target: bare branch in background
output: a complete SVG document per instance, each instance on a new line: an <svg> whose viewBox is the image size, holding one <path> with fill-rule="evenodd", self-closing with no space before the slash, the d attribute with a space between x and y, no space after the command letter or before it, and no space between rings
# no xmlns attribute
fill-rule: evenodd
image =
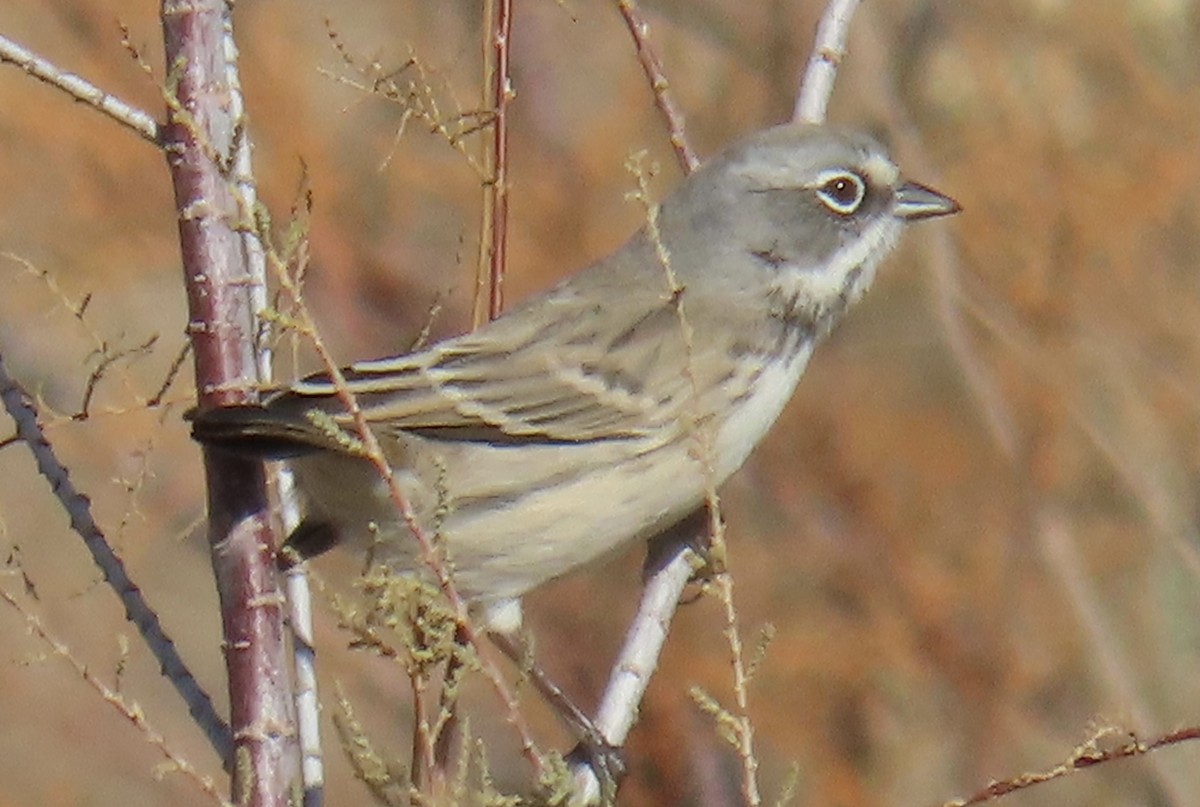
<svg viewBox="0 0 1200 807"><path fill-rule="evenodd" d="M484 81L486 105L491 106L491 140L486 161L489 171L484 186L483 226L480 242L480 267L474 306L473 323L476 328L485 321L498 318L503 306L503 284L507 260L509 179L508 174L508 107L515 94L510 71L510 53L513 16L512 0L489 0L484 4L485 14ZM486 285L484 272L486 266Z"/></svg>
<svg viewBox="0 0 1200 807"><path fill-rule="evenodd" d="M963 807L990 802L1012 793L1047 783L1090 768L1097 765L1145 755L1157 750L1200 739L1200 727L1192 726L1142 741L1136 734L1106 727L1100 730L1073 751L1072 755L1062 763L1046 771L1027 773L993 782L978 792L966 798L945 802L943 807ZM1185 797L1170 803L1184 804L1189 800Z"/></svg>
<svg viewBox="0 0 1200 807"><path fill-rule="evenodd" d="M122 694L104 683L79 659L71 652L70 648L51 633L39 618L8 592L0 588L0 598L22 616L29 631L49 647L53 654L65 660L83 680L106 702L137 728L147 742L159 750L171 769L179 772L196 785L216 803L225 806L229 805L210 778L203 775L169 744L165 737L147 721L145 714L137 704L129 702Z"/></svg>
<svg viewBox="0 0 1200 807"><path fill-rule="evenodd" d="M686 138L684 116L670 91L670 85L663 71L662 64L649 40L649 25L642 14L635 0L617 0L619 9L634 40L639 60L649 82L655 102L667 125L670 143L685 174L691 173L701 163Z"/></svg>
<svg viewBox="0 0 1200 807"><path fill-rule="evenodd" d="M5 37L0 36L0 62L14 65L33 77L62 91L78 101L97 110L111 119L132 130L146 140L157 145L160 135L158 123L147 113L113 96L79 76L65 70Z"/></svg>
<svg viewBox="0 0 1200 807"><path fill-rule="evenodd" d="M107 583L116 593L126 611L127 619L136 627L159 664L163 675L170 681L187 705L189 713L222 760L231 759L232 741L229 727L216 712L211 700L178 654L173 642L166 634L156 613L146 601L141 591L130 578L123 563L92 516L90 500L76 489L65 466L57 458L38 421L38 414L32 400L9 374L0 356L0 400L18 427L15 439L25 443L33 455L39 471L47 481L70 519L72 528L81 538Z"/></svg>
<svg viewBox="0 0 1200 807"><path fill-rule="evenodd" d="M794 121L818 124L825 122L827 109L838 67L845 55L849 26L859 0L831 0L817 28L816 39L801 84L794 111Z"/></svg>

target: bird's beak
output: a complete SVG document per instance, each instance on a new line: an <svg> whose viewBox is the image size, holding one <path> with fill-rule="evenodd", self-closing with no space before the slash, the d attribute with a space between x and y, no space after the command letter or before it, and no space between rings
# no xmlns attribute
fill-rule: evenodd
<svg viewBox="0 0 1200 807"><path fill-rule="evenodd" d="M953 214L961 210L960 205L953 199L926 186L911 182L905 182L896 190L894 214L898 217L907 221L912 221Z"/></svg>

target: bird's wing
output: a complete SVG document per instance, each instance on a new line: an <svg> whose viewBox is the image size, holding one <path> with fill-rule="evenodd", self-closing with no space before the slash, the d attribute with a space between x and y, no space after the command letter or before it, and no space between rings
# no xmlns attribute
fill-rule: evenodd
<svg viewBox="0 0 1200 807"><path fill-rule="evenodd" d="M368 422L439 438L512 442L570 442L641 437L657 433L676 422L691 396L694 357L674 301L661 294L645 294L642 302L621 301L619 313L582 306L573 295L543 297L536 319L521 311L495 321L477 331L438 344L418 353L354 364L344 370L346 382ZM312 420L311 411L321 410L345 427L350 420L329 376L308 377L267 400L266 410L296 426L298 415Z"/></svg>

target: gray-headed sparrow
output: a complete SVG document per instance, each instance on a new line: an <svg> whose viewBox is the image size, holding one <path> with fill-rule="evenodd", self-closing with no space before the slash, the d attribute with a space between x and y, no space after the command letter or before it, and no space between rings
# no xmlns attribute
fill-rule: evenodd
<svg viewBox="0 0 1200 807"><path fill-rule="evenodd" d="M880 145L860 133L828 127L783 125L741 139L682 181L623 247L483 327L411 354L352 364L345 376L423 528L443 542L458 590L478 608L489 628L508 631L519 623L522 594L630 541L652 537L703 504L706 495L740 467L787 403L815 347L871 284L878 264L910 221L957 212L954 200L903 178ZM289 460L306 503L306 530L325 531L402 571L423 569L415 543L375 467L330 425L353 430L328 377L315 375L266 394L260 407L222 408L198 414L192 427L195 438L208 445Z"/></svg>

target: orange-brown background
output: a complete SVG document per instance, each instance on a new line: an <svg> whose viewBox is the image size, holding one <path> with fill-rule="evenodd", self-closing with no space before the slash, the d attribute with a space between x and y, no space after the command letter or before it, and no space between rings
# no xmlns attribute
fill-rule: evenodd
<svg viewBox="0 0 1200 807"><path fill-rule="evenodd" d="M776 430L724 493L742 629L751 639L767 621L779 629L751 692L763 787L770 801L796 762L799 805L930 805L975 791L991 779L1054 765L1103 723L1151 734L1200 721L1197 533L1200 402L1200 20L1190 0L875 1L858 13L830 118L883 133L910 174L958 197L966 212L912 233L867 300L819 352ZM7 67L0 69L0 248L47 272L73 306L91 293L84 320L75 319L51 286L8 257L0 258L0 349L13 372L62 416L76 411L100 341L113 350L159 341L106 375L87 423L54 422L48 433L203 682L224 702L215 599L203 543L199 458L180 420L190 383L185 372L166 411L141 411L183 342L184 308L170 191L161 154L110 122ZM331 78L348 74L328 41L325 17L351 51L399 68L414 49L466 110L478 108L478 12L472 2L240 2L236 18L262 195L282 223L306 165L315 200L309 299L342 360L404 348L443 299L435 335L466 327L480 191L461 158L416 123L395 143L401 110ZM623 159L645 147L663 164L662 193L679 175L613 2L520 0L513 47L511 301L617 246L640 221ZM3 608L0 612L0 806L206 803L193 786L174 774L155 782L156 752ZM699 151L709 154L738 134L786 118L821 4L813 0L646 2L654 37ZM738 791L736 762L685 695L694 683L730 702L730 674L717 604L705 599L682 610L629 751L632 772L623 804L723 804ZM0 450L0 547L18 554L39 598L30 604L97 674L114 681L127 625L21 446ZM0 0L0 31L161 117L161 54L154 2ZM528 616L550 669L588 704L595 698L637 593L637 551L531 596ZM1200 746L1185 745L1008 798L1012 805L1186 805L1200 802ZM328 613L318 618L325 692L342 679L383 745L403 758L404 689L394 667L348 652ZM197 767L218 774L210 752L136 640L119 684ZM330 739L331 805L365 802ZM120 22L157 72L148 79L120 46ZM540 707L529 707L547 744L564 742ZM496 751L503 782L519 776ZM7 573L0 584L20 594L21 578Z"/></svg>

